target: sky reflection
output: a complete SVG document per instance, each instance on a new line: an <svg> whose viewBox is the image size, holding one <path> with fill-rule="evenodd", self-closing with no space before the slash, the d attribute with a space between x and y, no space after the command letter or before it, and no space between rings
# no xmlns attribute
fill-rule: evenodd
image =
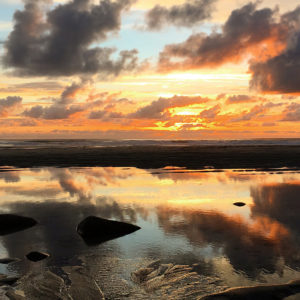
<svg viewBox="0 0 300 300"><path fill-rule="evenodd" d="M6 256L23 258L29 251L46 251L52 255L47 264L52 265L72 264L81 255L88 253L100 254L109 251L120 257L141 257L183 263L198 263L199 272L215 273L223 275L225 280L240 283L246 280L278 282L285 281L298 275L300 252L299 214L300 210L300 174L291 172L268 173L251 171L242 171L188 170L173 168L167 168L159 170L144 170L132 168L70 168L66 169L44 168L45 169L7 170L0 173L1 211L35 218L40 223L36 227L1 238L1 256ZM143 229L135 233L91 248L85 245L76 232L77 224L90 215L136 224ZM238 201L246 202L247 206L240 208L232 205Z"/></svg>

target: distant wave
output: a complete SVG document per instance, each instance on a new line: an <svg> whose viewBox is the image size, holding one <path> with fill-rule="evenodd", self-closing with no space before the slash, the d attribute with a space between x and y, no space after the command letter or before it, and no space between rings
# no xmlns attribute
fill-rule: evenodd
<svg viewBox="0 0 300 300"><path fill-rule="evenodd" d="M77 140L79 139L63 140L51 140L0 140L0 147L3 148L42 148L77 147L109 147L144 146L192 146L226 146L259 145L291 145L300 146L300 139L260 139L238 140L133 140L95 140L85 139Z"/></svg>

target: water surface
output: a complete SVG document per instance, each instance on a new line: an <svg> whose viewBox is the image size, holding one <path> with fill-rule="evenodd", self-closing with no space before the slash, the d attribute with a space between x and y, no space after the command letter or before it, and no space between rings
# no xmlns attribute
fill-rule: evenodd
<svg viewBox="0 0 300 300"><path fill-rule="evenodd" d="M52 257L42 263L55 269L67 265L79 265L81 256L94 254L100 257L110 255L123 259L140 259L146 261L160 259L165 262L177 264L197 264L197 271L208 276L219 275L223 285L231 286L252 285L259 283L279 283L299 278L300 256L300 174L292 171L278 170L271 173L252 170L187 170L183 168L169 167L163 169L147 170L131 168L60 168L18 169L6 167L0 171L1 212L17 214L34 218L39 222L38 226L17 233L0 237L0 257L20 257L20 262L8 266L0 265L1 272L22 274L36 266L23 258L30 251L46 251ZM130 235L104 243L94 247L88 247L76 232L76 227L79 222L90 215L138 224L142 229ZM245 207L233 206L234 202L245 202ZM124 276L129 278L129 271Z"/></svg>

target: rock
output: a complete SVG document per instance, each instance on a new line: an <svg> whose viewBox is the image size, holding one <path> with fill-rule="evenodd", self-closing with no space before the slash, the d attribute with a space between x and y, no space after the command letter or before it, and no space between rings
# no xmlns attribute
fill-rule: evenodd
<svg viewBox="0 0 300 300"><path fill-rule="evenodd" d="M25 295L23 291L13 290L9 290L5 295L11 300L26 300Z"/></svg>
<svg viewBox="0 0 300 300"><path fill-rule="evenodd" d="M21 277L14 276L10 277L2 274L0 274L0 286L7 285L12 285L17 282L20 278Z"/></svg>
<svg viewBox="0 0 300 300"><path fill-rule="evenodd" d="M38 252L30 252L30 253L26 255L27 259L31 261L36 262L43 260L49 257L50 255L46 253Z"/></svg>
<svg viewBox="0 0 300 300"><path fill-rule="evenodd" d="M223 292L209 295L199 298L199 300L254 300L252 299L259 300L280 300L295 294L300 293L300 280L296 280L290 282L286 284L272 285L264 285L249 287L241 287L228 289Z"/></svg>
<svg viewBox="0 0 300 300"><path fill-rule="evenodd" d="M241 202L235 202L234 204L235 206L242 207L246 205L245 203Z"/></svg>
<svg viewBox="0 0 300 300"><path fill-rule="evenodd" d="M31 218L16 215L10 214L1 214L0 217L0 235L5 235L17 232L32 227L37 224L37 223L38 222Z"/></svg>
<svg viewBox="0 0 300 300"><path fill-rule="evenodd" d="M73 300L91 299L104 300L104 295L96 282L83 268L78 266L73 267L64 267L63 269L68 275L69 280L71 281L71 285L68 291Z"/></svg>
<svg viewBox="0 0 300 300"><path fill-rule="evenodd" d="M20 281L20 285L18 285L18 289L21 289L25 294L25 298L29 300L73 300L68 293L67 287L63 279L59 276L50 271L41 271L39 272L32 272L24 275Z"/></svg>
<svg viewBox="0 0 300 300"><path fill-rule="evenodd" d="M104 242L132 233L140 229L141 228L137 226L132 224L122 222L114 221L109 220L93 216L89 216L80 223L77 227L77 232L83 239L87 245L97 245Z"/></svg>
<svg viewBox="0 0 300 300"><path fill-rule="evenodd" d="M0 281L0 285L12 285L16 283L20 278L20 277L15 276L13 277L7 277L1 280Z"/></svg>
<svg viewBox="0 0 300 300"><path fill-rule="evenodd" d="M0 264L11 264L9 263L20 261L18 258L3 258L1 259L0 260Z"/></svg>

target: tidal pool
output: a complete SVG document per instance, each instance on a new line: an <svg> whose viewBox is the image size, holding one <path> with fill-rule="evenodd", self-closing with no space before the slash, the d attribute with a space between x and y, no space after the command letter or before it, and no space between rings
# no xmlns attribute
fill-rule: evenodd
<svg viewBox="0 0 300 300"><path fill-rule="evenodd" d="M83 256L94 255L97 259L87 262L96 270L108 256L127 261L147 262L159 259L167 263L194 265L198 273L207 276L218 276L222 285L229 287L251 285L262 283L284 283L290 280L300 278L300 174L296 171L278 170L271 172L251 170L218 170L212 169L194 170L172 167L162 169L146 170L131 168L59 168L17 169L6 167L0 171L0 201L1 213L11 213L34 218L39 224L29 229L0 237L0 257L9 257L20 258L20 261L9 265L0 265L0 273L15 274L23 274L34 268L48 267L58 270L63 266L80 264ZM91 247L87 246L76 231L77 224L89 215L127 222L141 226L141 231ZM39 264L29 263L24 256L31 251L41 251L51 254L50 258ZM126 280L130 281L130 273L136 267L132 264L132 268L123 268L121 275ZM242 207L235 206L235 201L247 204Z"/></svg>

